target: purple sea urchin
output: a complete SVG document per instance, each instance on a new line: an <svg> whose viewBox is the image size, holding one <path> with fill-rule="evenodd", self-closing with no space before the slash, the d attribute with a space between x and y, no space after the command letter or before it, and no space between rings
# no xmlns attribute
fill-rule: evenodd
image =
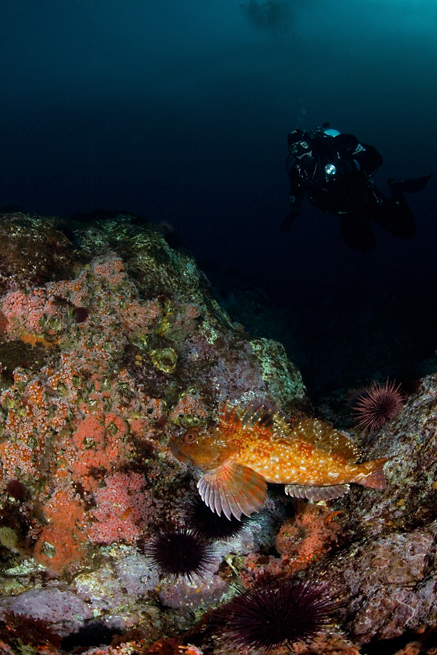
<svg viewBox="0 0 437 655"><path fill-rule="evenodd" d="M315 587L310 583L297 583L290 580L270 583L263 582L235 597L217 611L217 628L237 647L245 648L251 651L262 648L267 652L280 645L287 644L313 636L332 623L331 615L339 603L328 596L326 586Z"/></svg>
<svg viewBox="0 0 437 655"><path fill-rule="evenodd" d="M403 404L403 397L399 389L400 385L396 386L394 382L387 381L383 384L379 384L374 382L368 387L362 391L354 405L353 409L358 427L368 430L373 431L380 429L384 424L398 414Z"/></svg>
<svg viewBox="0 0 437 655"><path fill-rule="evenodd" d="M19 480L13 479L8 482L6 486L6 493L11 497L19 501L23 501L26 496L26 489L23 483Z"/></svg>
<svg viewBox="0 0 437 655"><path fill-rule="evenodd" d="M193 532L208 540L229 539L239 533L247 521L247 517L243 517L241 521L233 516L229 519L223 515L219 515L214 512L201 500L200 496L196 496L188 504L185 514L187 523Z"/></svg>
<svg viewBox="0 0 437 655"><path fill-rule="evenodd" d="M159 533L145 548L145 554L150 557L161 573L165 575L170 575L175 577L180 576L187 577L189 580L193 575L205 573L213 560L213 550L211 546L203 537L188 530L170 530Z"/></svg>

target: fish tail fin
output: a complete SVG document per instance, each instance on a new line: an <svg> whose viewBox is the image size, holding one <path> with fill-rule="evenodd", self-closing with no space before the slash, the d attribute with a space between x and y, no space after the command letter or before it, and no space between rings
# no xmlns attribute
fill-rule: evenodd
<svg viewBox="0 0 437 655"><path fill-rule="evenodd" d="M356 482L366 487L377 489L384 489L386 486L386 482L383 468L388 459L389 458L382 458L374 460L363 463L360 467L360 474Z"/></svg>

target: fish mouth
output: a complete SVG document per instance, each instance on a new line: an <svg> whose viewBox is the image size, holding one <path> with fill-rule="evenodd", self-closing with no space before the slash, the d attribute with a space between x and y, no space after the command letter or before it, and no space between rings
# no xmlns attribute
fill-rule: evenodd
<svg viewBox="0 0 437 655"><path fill-rule="evenodd" d="M182 451L177 444L176 439L173 435L168 442L168 446L173 456L181 462L186 463L192 464L191 458Z"/></svg>

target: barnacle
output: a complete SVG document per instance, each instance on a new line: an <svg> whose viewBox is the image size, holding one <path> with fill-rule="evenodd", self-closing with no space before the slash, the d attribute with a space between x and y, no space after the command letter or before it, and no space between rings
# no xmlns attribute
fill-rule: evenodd
<svg viewBox="0 0 437 655"><path fill-rule="evenodd" d="M16 532L11 528L3 525L0 529L0 543L8 549L11 550L15 550L18 540L18 536Z"/></svg>
<svg viewBox="0 0 437 655"><path fill-rule="evenodd" d="M166 373L172 373L175 371L178 359L177 354L173 348L164 348L150 351L149 355L155 367L160 370Z"/></svg>

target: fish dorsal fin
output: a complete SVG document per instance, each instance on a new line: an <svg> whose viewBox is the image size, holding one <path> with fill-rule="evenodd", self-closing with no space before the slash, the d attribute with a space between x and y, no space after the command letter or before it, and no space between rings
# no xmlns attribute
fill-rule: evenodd
<svg viewBox="0 0 437 655"><path fill-rule="evenodd" d="M274 429L275 437L282 438L286 439L292 437L293 432L290 425L280 413L275 413L273 419L273 425Z"/></svg>
<svg viewBox="0 0 437 655"><path fill-rule="evenodd" d="M293 426L293 436L301 440L314 445L319 449L331 454L339 456L350 462L356 462L360 456L360 451L358 447L348 436L332 427L331 425L318 419L313 419L309 418L301 421Z"/></svg>
<svg viewBox="0 0 437 655"><path fill-rule="evenodd" d="M220 400L218 407L218 418L221 425L224 426L229 427L234 425L235 420L239 420L240 405L233 406L229 404L227 400L224 402Z"/></svg>
<svg viewBox="0 0 437 655"><path fill-rule="evenodd" d="M248 467L229 460L218 468L202 476L197 485L201 498L210 509L219 515L223 512L229 520L233 516L240 520L243 514L247 516L261 509L264 504L267 493L267 485L263 477Z"/></svg>
<svg viewBox="0 0 437 655"><path fill-rule="evenodd" d="M246 410L242 409L241 405L232 406L227 402L219 402L218 413L219 421L224 427L237 429L241 427L248 429L267 431L278 436L287 436L290 432L290 427L281 414L263 405L258 406L250 405Z"/></svg>

